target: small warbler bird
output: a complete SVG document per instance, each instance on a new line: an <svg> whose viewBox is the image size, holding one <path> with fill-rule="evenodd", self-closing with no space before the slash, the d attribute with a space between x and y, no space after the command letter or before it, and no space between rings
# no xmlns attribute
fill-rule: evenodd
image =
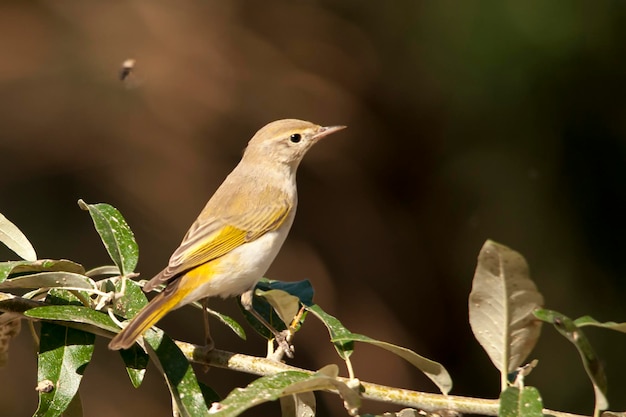
<svg viewBox="0 0 626 417"><path fill-rule="evenodd" d="M252 290L268 269L286 238L294 219L297 203L296 171L305 154L319 139L346 127L342 126L323 127L306 121L292 119L273 121L259 130L249 142L240 162L225 180L208 202L171 257L168 266L143 286L146 293L165 283L165 289L150 301L108 344L111 350L126 349L132 346L142 334L170 311L190 303L213 296L227 297L243 294L242 304L252 312Z"/></svg>

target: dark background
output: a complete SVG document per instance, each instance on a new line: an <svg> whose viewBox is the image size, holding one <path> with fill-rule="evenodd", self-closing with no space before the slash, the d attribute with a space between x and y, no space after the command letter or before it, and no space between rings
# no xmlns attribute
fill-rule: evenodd
<svg viewBox="0 0 626 417"><path fill-rule="evenodd" d="M200 0L58 1L0 2L0 211L21 228L43 258L69 258L90 267L110 263L87 214L79 209L75 201L107 202L120 209L134 231L140 247L139 271L146 280L161 269L212 192L237 162L248 139L265 123L280 118L301 118L325 125L346 124L350 128L327 139L308 154L299 171L300 207L290 236L267 277L284 280L312 280L317 302L355 332L406 346L445 365L454 379L453 394L494 398L499 394L499 375L470 332L466 308L476 257L485 239L492 238L524 254L548 307L574 317L589 313L599 320L626 321L626 237L626 95L626 6L621 2L597 1L436 1L344 1L266 0L262 2ZM154 368L141 388L133 389L118 358L100 339L80 390L87 416L171 415L168 391ZM547 408L591 414L594 394L573 346L547 326L532 356L540 363L526 383L539 387ZM36 409L36 362L29 332L25 328L11 347L9 365L0 371L0 416L29 416ZM437 390L418 371L383 350L359 345L353 357L357 376L364 380L417 390ZM624 335L591 328L587 333L607 368L612 409L625 410ZM314 368L339 362L322 326L310 319L296 339L296 365ZM161 325L174 336L200 344L202 329L199 312L188 308L169 315ZM250 331L245 343L216 323L212 326L218 348L263 355L264 342ZM223 394L253 378L213 369L200 378ZM137 59L136 71L126 84L117 79L117 70L126 58ZM338 398L322 394L326 415L344 415ZM240 318L232 300L215 300L211 306ZM276 404L249 415L276 415ZM369 403L363 410L373 412L391 408ZM16 256L1 248L2 260Z"/></svg>

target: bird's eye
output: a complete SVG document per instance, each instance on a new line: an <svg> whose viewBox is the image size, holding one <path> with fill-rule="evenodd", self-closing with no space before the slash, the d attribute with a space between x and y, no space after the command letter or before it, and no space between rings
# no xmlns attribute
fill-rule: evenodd
<svg viewBox="0 0 626 417"><path fill-rule="evenodd" d="M290 137L290 141L293 143L297 143L301 141L301 135L296 133L297 134L292 134Z"/></svg>

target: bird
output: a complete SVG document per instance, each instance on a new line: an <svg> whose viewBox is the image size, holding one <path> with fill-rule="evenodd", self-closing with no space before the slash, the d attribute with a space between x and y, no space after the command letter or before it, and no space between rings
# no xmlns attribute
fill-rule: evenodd
<svg viewBox="0 0 626 417"><path fill-rule="evenodd" d="M166 285L147 305L134 316L110 342L108 346L111 350L128 349L151 327L171 311L193 302L218 296L223 298L241 295L244 307L252 312L252 291L274 260L284 242L293 223L298 202L296 180L296 171L307 151L321 139L346 127L341 125L324 127L310 122L296 119L285 119L272 122L259 129L249 142L239 163L220 185L185 235L180 245L171 256L167 266L143 286L145 293ZM205 315L205 328L208 346L213 344L208 333L208 320Z"/></svg>

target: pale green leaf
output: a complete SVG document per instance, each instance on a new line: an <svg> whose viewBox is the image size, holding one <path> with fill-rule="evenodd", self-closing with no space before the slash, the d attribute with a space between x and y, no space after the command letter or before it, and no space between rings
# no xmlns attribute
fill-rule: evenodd
<svg viewBox="0 0 626 417"><path fill-rule="evenodd" d="M58 260L42 259L35 261L12 261L0 263L0 283L13 274L22 274L34 272L42 272L46 271L53 272L69 272L84 275L85 271L82 265L76 263L68 260Z"/></svg>
<svg viewBox="0 0 626 417"><path fill-rule="evenodd" d="M256 288L255 295L276 290L282 291L296 298L290 298L287 296L277 296L285 301L281 302L280 313L284 316L288 323L285 322L267 299L257 296L253 297L253 308L258 313L277 331L284 331L295 315L287 318L295 309L296 299L304 305L308 305L312 304L313 290L309 281L305 280L297 282L286 282L270 280L264 278L257 283ZM243 308L239 301L239 305L243 315L256 332L267 339L273 339L274 335L269 331L265 325L260 322L249 312ZM299 323L296 323L296 331L299 327ZM302 316L300 323L305 319Z"/></svg>
<svg viewBox="0 0 626 417"><path fill-rule="evenodd" d="M26 289L49 288L66 288L91 290L95 289L95 283L86 276L69 272L41 272L28 275L19 276L14 278L8 279L0 283L0 290L21 288Z"/></svg>
<svg viewBox="0 0 626 417"><path fill-rule="evenodd" d="M28 240L25 235L21 232L17 226L8 220L5 216L0 213L0 242L4 243L5 245L23 259L29 261L33 261L37 260L37 255L32 245Z"/></svg>
<svg viewBox="0 0 626 417"><path fill-rule="evenodd" d="M502 390L506 388L507 374L516 370L525 360L537 342L542 324L533 315L533 311L543 305L543 298L530 278L526 260L518 253L505 246L492 241L486 241L480 252L469 299L469 318L473 333L496 367L500 370Z"/></svg>
<svg viewBox="0 0 626 417"><path fill-rule="evenodd" d="M291 324L291 322L298 313L300 309L300 302L299 298L288 293L282 290L271 290L267 291L257 290L255 294L266 299L283 322L287 326Z"/></svg>
<svg viewBox="0 0 626 417"><path fill-rule="evenodd" d="M590 326L603 328L620 332L626 333L626 322L616 323L618 322L599 322L590 316L584 316L574 320L574 324L578 327Z"/></svg>

